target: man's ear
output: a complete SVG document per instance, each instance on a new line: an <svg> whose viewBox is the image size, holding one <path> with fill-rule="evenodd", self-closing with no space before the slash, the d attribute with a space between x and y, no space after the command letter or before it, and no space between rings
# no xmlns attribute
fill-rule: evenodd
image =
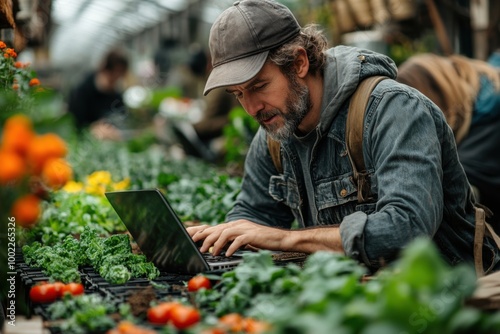
<svg viewBox="0 0 500 334"><path fill-rule="evenodd" d="M299 47L297 51L297 55L294 64L296 71L298 77L303 79L308 74L309 66L309 61L307 55L307 51L303 48Z"/></svg>

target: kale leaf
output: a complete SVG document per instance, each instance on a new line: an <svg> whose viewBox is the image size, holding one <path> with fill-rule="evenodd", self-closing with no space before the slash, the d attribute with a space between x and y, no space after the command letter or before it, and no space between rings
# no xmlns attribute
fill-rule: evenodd
<svg viewBox="0 0 500 334"><path fill-rule="evenodd" d="M151 280L159 276L159 270L142 255L132 253L129 236L125 234L118 234L107 237L100 237L97 232L89 227L85 227L79 241L71 236L66 236L62 243L51 246L44 246L39 242L35 242L22 248L26 263L34 267L41 267L45 273L53 279L64 282L80 282L80 276L79 267L90 265L105 279L112 284L124 284L133 277L145 277Z"/></svg>

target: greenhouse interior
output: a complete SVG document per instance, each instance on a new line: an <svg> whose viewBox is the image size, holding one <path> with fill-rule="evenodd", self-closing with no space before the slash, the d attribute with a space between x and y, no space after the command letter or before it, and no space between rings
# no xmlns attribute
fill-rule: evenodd
<svg viewBox="0 0 500 334"><path fill-rule="evenodd" d="M307 334L500 333L500 0L0 0L0 285L0 332L8 334L273 333Z"/></svg>

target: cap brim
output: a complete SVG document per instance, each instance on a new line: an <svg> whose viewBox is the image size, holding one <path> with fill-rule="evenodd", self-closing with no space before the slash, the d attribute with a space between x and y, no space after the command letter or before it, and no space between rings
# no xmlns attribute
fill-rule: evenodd
<svg viewBox="0 0 500 334"><path fill-rule="evenodd" d="M213 68L206 83L204 91L204 95L206 95L212 90L216 88L241 84L253 78L262 68L267 58L269 51L264 51L264 52L251 56L239 59L226 63L220 65Z"/></svg>

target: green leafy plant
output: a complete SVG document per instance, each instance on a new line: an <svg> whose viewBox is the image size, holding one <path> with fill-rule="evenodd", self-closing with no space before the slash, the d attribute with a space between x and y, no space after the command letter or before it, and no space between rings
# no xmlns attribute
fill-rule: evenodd
<svg viewBox="0 0 500 334"><path fill-rule="evenodd" d="M49 319L54 321L57 320L55 328L59 330L63 333L103 333L115 326L115 321L109 316L120 310L114 303L96 294L90 294L86 295L75 296L65 295L63 299L52 304L47 309ZM124 311L124 316L128 313Z"/></svg>
<svg viewBox="0 0 500 334"><path fill-rule="evenodd" d="M98 170L104 170L109 171L114 179L118 180L126 178L130 180L130 189L160 188L165 191L168 199L182 220L197 221L213 224L222 222L227 212L231 209L240 190L241 182L241 176L232 176L199 159L189 158L182 160L174 160L166 156L154 146L141 152L133 153L116 143L99 143L95 139L84 137L78 145L71 144L70 149L69 160L75 168L75 180L84 180L92 173ZM108 210L106 204L103 214Z"/></svg>
<svg viewBox="0 0 500 334"><path fill-rule="evenodd" d="M500 331L500 312L490 314L464 305L464 300L471 296L475 288L475 274L472 267L465 265L450 267L441 258L435 246L428 239L419 239L404 250L400 259L392 265L385 268L365 282L366 269L355 261L337 253L317 252L308 257L302 269L292 264L285 267L273 265L269 251L246 255L244 262L234 270L223 274L219 285L212 290L200 291L196 296L197 303L219 315L235 312L264 320L272 324L272 333L464 333L494 333Z"/></svg>
<svg viewBox="0 0 500 334"><path fill-rule="evenodd" d="M0 108L2 112L0 116L0 125L9 117L20 112L29 112L33 104L33 97L36 92L43 90L40 86L40 81L36 77L36 73L29 68L29 64L16 61L17 53L13 48L9 48L6 43L0 40Z"/></svg>
<svg viewBox="0 0 500 334"><path fill-rule="evenodd" d="M225 161L228 163L239 165L241 169L250 144L253 137L259 128L259 124L249 115L245 111L242 107L234 107L229 114L229 124L224 127L223 132L225 140Z"/></svg>
<svg viewBox="0 0 500 334"><path fill-rule="evenodd" d="M38 242L23 246L22 250L27 264L34 267L41 267L50 278L64 282L80 282L79 266L91 265L104 279L113 284L123 284L133 277L145 277L149 279L153 279L159 276L159 270L142 255L132 253L129 237L127 234L117 234L104 238L99 236L95 230L85 227L79 241L71 236L67 236L64 241L53 246L45 246Z"/></svg>
<svg viewBox="0 0 500 334"><path fill-rule="evenodd" d="M18 231L18 239L20 244L29 244L35 241L39 241L44 245L54 245L61 242L68 236L79 235L84 232L85 227L91 228L100 235L104 236L108 236L113 233L125 231L125 227L110 204L105 197L88 194L84 192L69 193L64 191L59 191L52 194L51 199L43 204L43 211L38 223L30 229L23 229Z"/></svg>
<svg viewBox="0 0 500 334"><path fill-rule="evenodd" d="M211 224L217 224L223 222L226 214L233 206L241 187L241 179L236 177L215 173L210 177L185 177L177 179L166 186L166 190L168 198L177 213L183 221L198 221Z"/></svg>

